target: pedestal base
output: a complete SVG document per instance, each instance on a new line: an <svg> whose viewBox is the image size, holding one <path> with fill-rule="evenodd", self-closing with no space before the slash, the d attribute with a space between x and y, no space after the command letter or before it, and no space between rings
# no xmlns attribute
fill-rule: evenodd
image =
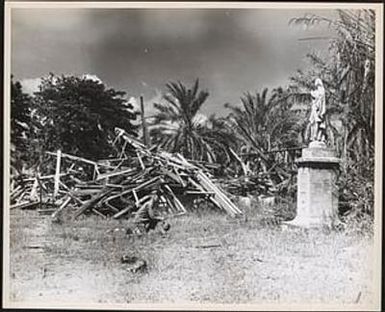
<svg viewBox="0 0 385 312"><path fill-rule="evenodd" d="M309 218L299 216L294 219L294 220L290 221L286 221L282 223L290 227L306 228L319 229L317 228L331 227L333 223L332 219L327 220L323 219Z"/></svg>
<svg viewBox="0 0 385 312"><path fill-rule="evenodd" d="M321 142L312 142L308 148L303 149L302 158L297 160L298 166L298 179L297 202L297 215L294 220L284 223L296 227L310 228L325 227L331 227L338 216L338 193L336 187L337 170L339 165L339 159L334 156L334 151L327 148L325 144Z"/></svg>

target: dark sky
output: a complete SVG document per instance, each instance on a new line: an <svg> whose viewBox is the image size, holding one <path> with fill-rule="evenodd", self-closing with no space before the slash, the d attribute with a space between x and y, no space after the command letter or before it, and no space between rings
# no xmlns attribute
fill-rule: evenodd
<svg viewBox="0 0 385 312"><path fill-rule="evenodd" d="M313 50L323 53L327 51L327 40L297 40L306 37L331 35L325 26L315 26L311 29L305 29L301 26L289 26L288 22L293 17L300 17L309 12L330 17L336 13L331 10L314 11L278 9L105 9L12 9L12 58L11 67L16 79L24 81L25 89L30 90L36 83L36 78L47 75L50 71L56 74L90 74L95 75L108 85L117 89L126 91L128 95L136 97L143 93L148 103L154 102L165 89L165 84L171 80L180 80L190 85L196 77L200 78L202 87L209 90L210 96L203 110L205 114L216 113L220 116L224 114L223 104L227 102L236 104L244 92L287 85L289 76L297 70L306 66L304 55Z"/></svg>

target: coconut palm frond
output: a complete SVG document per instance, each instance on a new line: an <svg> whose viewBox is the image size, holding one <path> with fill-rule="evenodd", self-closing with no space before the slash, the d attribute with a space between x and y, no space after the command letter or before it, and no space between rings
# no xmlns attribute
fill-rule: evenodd
<svg viewBox="0 0 385 312"><path fill-rule="evenodd" d="M180 82L170 82L166 84L167 92L163 97L165 102L154 105L157 110L157 113L150 128L150 133L154 138L154 142L167 151L180 153L185 157L196 160L215 161L222 157L226 157L224 152L228 143L225 139L225 133L228 134L229 127L220 128L219 124L224 125L219 122L217 122L213 116L209 118L199 113L202 106L207 100L209 92L205 90L199 90L199 79L196 79L191 87L189 87Z"/></svg>

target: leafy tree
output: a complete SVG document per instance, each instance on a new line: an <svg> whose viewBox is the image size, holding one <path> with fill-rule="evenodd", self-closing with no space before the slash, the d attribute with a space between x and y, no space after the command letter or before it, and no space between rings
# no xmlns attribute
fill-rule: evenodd
<svg viewBox="0 0 385 312"><path fill-rule="evenodd" d="M228 146L231 141L231 137L227 133L225 128L220 127L221 121L214 118L214 116L208 118L198 112L207 99L209 95L208 91L199 90L199 80L197 79L190 89L181 82L171 82L166 85L168 93L163 96L165 103L155 103L154 106L158 111L151 126L150 133L156 145L170 152L177 152L188 158L203 161L215 162L222 158L228 158Z"/></svg>
<svg viewBox="0 0 385 312"><path fill-rule="evenodd" d="M85 77L81 78L72 76L56 76L52 74L47 78L43 79L39 91L35 93L36 114L39 120L41 127L39 138L44 150L51 150L61 149L65 152L92 159L98 159L109 156L111 152L111 141L114 135L114 128L119 127L134 135L136 128L131 122L137 117L132 111L133 107L124 98L125 92L109 89L102 83Z"/></svg>
<svg viewBox="0 0 385 312"><path fill-rule="evenodd" d="M11 129L11 164L16 170L20 171L25 163L26 165L29 160L29 141L31 134L31 117L30 112L32 101L31 97L27 94L23 92L21 83L13 80L13 76L11 76Z"/></svg>

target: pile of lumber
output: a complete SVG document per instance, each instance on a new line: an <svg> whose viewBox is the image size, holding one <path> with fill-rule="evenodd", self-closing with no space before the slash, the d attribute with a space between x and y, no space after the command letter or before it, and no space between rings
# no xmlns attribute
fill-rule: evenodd
<svg viewBox="0 0 385 312"><path fill-rule="evenodd" d="M41 186L39 188L39 183L41 180L26 174L21 174L23 175L12 176L10 186L10 209L19 208L23 209L34 208L42 201L39 197L38 190ZM46 179L48 177L42 177L42 179Z"/></svg>
<svg viewBox="0 0 385 312"><path fill-rule="evenodd" d="M117 128L116 132L117 136L112 144L117 152L116 157L95 161L60 152L47 152L57 165L54 173L28 178L28 189L25 188L27 179L22 179L18 183L14 183L11 197L22 189L27 196L16 202L10 207L16 207L27 203L51 203L56 207L52 216L56 216L67 207L71 207L74 219L84 214L92 213L104 217L120 218L133 216L148 199L153 190L159 193L160 206L170 213L185 213L187 209L183 203L182 199L186 199L190 202L197 198L204 199L211 203L231 216L235 217L243 213L234 205L221 187L213 182L209 169L201 163L191 161L186 159L180 154L172 154L147 148L145 145L122 130ZM39 192L39 196L33 195Z"/></svg>

